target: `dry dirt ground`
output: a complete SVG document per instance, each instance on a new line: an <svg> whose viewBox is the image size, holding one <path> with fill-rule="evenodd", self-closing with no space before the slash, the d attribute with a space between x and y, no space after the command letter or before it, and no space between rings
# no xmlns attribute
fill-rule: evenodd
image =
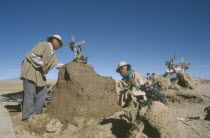
<svg viewBox="0 0 210 138"><path fill-rule="evenodd" d="M132 127L131 123L123 120L121 116L126 112L123 108L118 107L115 94L114 81L109 77L103 77L94 72L94 70L91 66L85 65L81 65L73 63L70 63L62 68L59 73L59 78L57 83L53 89L52 101L43 114L34 117L28 122L21 122L21 113L16 104L6 106L10 113L16 135L17 138L38 138L42 137L47 138L65 138L74 137L78 138L83 137L119 137L117 138L132 137L128 133ZM143 108L139 114L142 118L143 121L139 137L162 137L166 138L171 137L194 138L210 138L210 121L201 119L200 117L203 113L205 107L210 106L210 81L203 81L192 89L187 88L171 89L167 89L160 91L167 97L168 105L164 105L159 102L154 102L151 106ZM0 81L0 93L1 97L9 96L8 94L20 92L22 91L22 81L13 82L11 81L6 82ZM51 120L52 129L46 129L46 123L49 126ZM57 82L50 82L51 84L55 84Z"/></svg>

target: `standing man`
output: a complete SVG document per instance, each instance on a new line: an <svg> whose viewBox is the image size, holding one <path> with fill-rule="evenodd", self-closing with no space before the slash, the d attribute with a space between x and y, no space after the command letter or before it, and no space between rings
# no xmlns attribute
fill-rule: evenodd
<svg viewBox="0 0 210 138"><path fill-rule="evenodd" d="M62 39L59 35L55 35L47 37L47 42L41 42L36 45L28 54L27 52L26 59L22 62L21 73L21 78L23 81L24 95L23 104L22 117L22 121L29 119L33 114L37 114L42 113L43 109L44 101L47 95L47 87L46 78L45 74L46 74L54 67L58 68L59 69L63 64L59 63L58 60L54 54L55 50L59 49L63 44Z"/></svg>

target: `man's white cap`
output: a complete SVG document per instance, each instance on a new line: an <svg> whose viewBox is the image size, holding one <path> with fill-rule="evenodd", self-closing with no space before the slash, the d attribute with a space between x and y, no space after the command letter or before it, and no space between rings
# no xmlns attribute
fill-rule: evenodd
<svg viewBox="0 0 210 138"><path fill-rule="evenodd" d="M117 67L116 72L120 73L119 72L119 69L124 66L128 66L131 67L131 65L126 63L127 62L121 61L118 65L118 69Z"/></svg>
<svg viewBox="0 0 210 138"><path fill-rule="evenodd" d="M63 45L62 38L58 35L56 33L55 35L49 36L47 38L48 43L51 39L57 39L60 43L62 47Z"/></svg>

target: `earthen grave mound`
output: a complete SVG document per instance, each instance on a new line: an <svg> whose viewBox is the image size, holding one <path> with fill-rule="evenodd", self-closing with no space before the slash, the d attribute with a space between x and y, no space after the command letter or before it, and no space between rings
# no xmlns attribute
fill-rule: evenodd
<svg viewBox="0 0 210 138"><path fill-rule="evenodd" d="M83 64L76 62L69 62L60 69L59 74L58 80L56 84L53 89L52 98L49 105L47 109L47 114L51 116L52 118L56 118L60 120L62 124L74 123L74 117L82 117L86 120L95 119L100 119L109 116L118 111L122 109L117 105L117 96L116 92L115 81L111 77L107 77L101 76L95 72L92 66L87 64Z"/></svg>

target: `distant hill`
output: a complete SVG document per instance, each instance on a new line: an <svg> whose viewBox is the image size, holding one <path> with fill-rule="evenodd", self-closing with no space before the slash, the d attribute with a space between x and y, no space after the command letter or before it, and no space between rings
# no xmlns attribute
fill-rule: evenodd
<svg viewBox="0 0 210 138"><path fill-rule="evenodd" d="M21 79L18 77L13 77L15 78L2 79L0 79L2 81L16 81Z"/></svg>
<svg viewBox="0 0 210 138"><path fill-rule="evenodd" d="M0 79L0 81L15 81L22 80L18 77L14 77L12 78L4 79ZM51 81L58 80L55 78L50 78L46 80L51 80L49 81L53 80Z"/></svg>

